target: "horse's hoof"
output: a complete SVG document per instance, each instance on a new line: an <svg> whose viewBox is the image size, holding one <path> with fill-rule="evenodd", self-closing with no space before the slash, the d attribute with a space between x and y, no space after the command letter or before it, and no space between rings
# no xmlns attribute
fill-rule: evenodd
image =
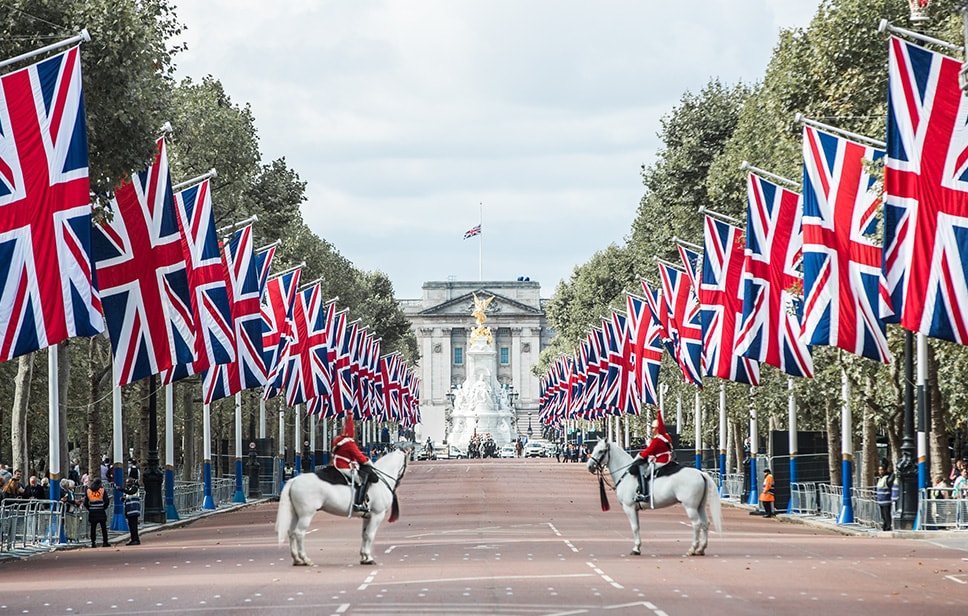
<svg viewBox="0 0 968 616"><path fill-rule="evenodd" d="M370 559L361 560L360 563L362 565L375 565L376 563L375 559L370 558Z"/></svg>
<svg viewBox="0 0 968 616"><path fill-rule="evenodd" d="M631 555L633 555L637 556L641 554L641 551L638 549L634 549L631 551Z"/></svg>

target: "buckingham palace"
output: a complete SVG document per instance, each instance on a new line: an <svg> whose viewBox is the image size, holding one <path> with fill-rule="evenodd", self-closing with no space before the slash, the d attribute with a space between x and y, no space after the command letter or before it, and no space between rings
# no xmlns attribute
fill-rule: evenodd
<svg viewBox="0 0 968 616"><path fill-rule="evenodd" d="M422 441L429 437L436 443L443 442L450 428L448 424L453 407L455 389L472 376L467 373L468 353L475 324L475 298L489 299L485 312L487 325L492 333L496 370L493 376L511 401L514 436L525 436L530 426L536 435L542 433L538 418L539 378L531 371L552 335L547 326L544 305L546 301L540 298L540 283L525 279L514 281L444 281L423 283L421 299L399 301L417 338L420 357L416 370L421 382L420 398L421 422L416 433Z"/></svg>

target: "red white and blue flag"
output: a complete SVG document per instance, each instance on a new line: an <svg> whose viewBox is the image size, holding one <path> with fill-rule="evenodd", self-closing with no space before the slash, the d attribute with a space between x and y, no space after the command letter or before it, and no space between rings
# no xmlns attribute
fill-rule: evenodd
<svg viewBox="0 0 968 616"><path fill-rule="evenodd" d="M260 279L260 266L270 259L264 250L260 258L254 253L252 225L247 225L234 233L232 240L223 248L228 277L227 283L234 320L235 362L213 366L204 372L203 388L205 404L230 396L247 389L264 386L266 381L266 371L264 363L261 300L265 279ZM269 267L264 267L261 271L267 271Z"/></svg>
<svg viewBox="0 0 968 616"><path fill-rule="evenodd" d="M165 140L158 139L158 155L150 168L131 177L130 181L117 188L110 206L112 214L107 220L93 227L92 240L96 262L96 273L112 347L114 382L120 386L169 369L175 364L191 362L194 358L195 329L187 263L182 245L182 237L173 201Z"/></svg>
<svg viewBox="0 0 968 616"><path fill-rule="evenodd" d="M288 341L288 348L286 352L287 367L285 377L285 385L287 405L292 406L309 401L314 398L330 395L332 373L327 354L328 335L327 326L329 315L335 311L335 302L323 303L321 285L317 283L298 293L293 311L292 337Z"/></svg>
<svg viewBox="0 0 968 616"><path fill-rule="evenodd" d="M893 37L889 41L888 119L884 214L885 224L883 266L895 318L905 329L968 345L968 185L968 106L958 83L961 62Z"/></svg>
<svg viewBox="0 0 968 616"><path fill-rule="evenodd" d="M191 375L198 374L214 365L232 363L235 359L234 327L226 279L226 268L220 248L215 226L210 187L210 181L206 179L200 183L174 194L175 208L182 233L184 254L188 267L188 279L192 295L193 317L196 332L193 362L179 363L163 373L163 381L166 385Z"/></svg>
<svg viewBox="0 0 968 616"><path fill-rule="evenodd" d="M703 337L703 362L706 375L755 386L759 384L759 365L756 361L738 354L735 347L743 310L742 288L741 284L744 264L744 237L741 229L707 216L704 223L704 249L703 268L700 287L700 307Z"/></svg>
<svg viewBox="0 0 968 616"><path fill-rule="evenodd" d="M634 379L636 387L636 397L640 399L642 404L658 405L657 386L661 364L663 344L658 323L653 317L646 299L627 293L627 310L629 333L632 350L631 356L634 368ZM651 290L646 291L651 294Z"/></svg>
<svg viewBox="0 0 968 616"><path fill-rule="evenodd" d="M269 399L280 393L284 380L284 352L287 346L287 339L291 334L289 330L301 270L297 268L267 281L263 302L261 307L263 360L267 370L266 388L263 395L263 399Z"/></svg>
<svg viewBox="0 0 968 616"><path fill-rule="evenodd" d="M702 331L697 299L694 294L689 279L684 272L659 262L659 272L668 315L668 325L675 351L674 357L684 376L686 382L701 386L702 370Z"/></svg>
<svg viewBox="0 0 968 616"><path fill-rule="evenodd" d="M78 46L43 61L0 77L0 362L58 343L69 337L94 335L104 330L101 301L93 281L91 258L91 216L87 135Z"/></svg>
<svg viewBox="0 0 968 616"><path fill-rule="evenodd" d="M803 340L810 345L829 345L882 362L890 361L884 322L881 318L881 301L888 295L881 268L882 259L881 248L873 239L881 203L879 192L872 189L876 181L865 168L865 161L878 162L885 152L806 125L803 130L804 178L802 227L803 231L804 312L803 319Z"/></svg>
<svg viewBox="0 0 968 616"><path fill-rule="evenodd" d="M482 225L478 224L465 232L464 239L468 239L475 236L482 234Z"/></svg>
<svg viewBox="0 0 968 616"><path fill-rule="evenodd" d="M798 270L802 251L801 206L798 194L751 173L748 180L748 207L745 262L743 276L743 317L736 343L736 351L751 359L771 365L792 376L813 377L812 355L808 347L801 339L802 279Z"/></svg>

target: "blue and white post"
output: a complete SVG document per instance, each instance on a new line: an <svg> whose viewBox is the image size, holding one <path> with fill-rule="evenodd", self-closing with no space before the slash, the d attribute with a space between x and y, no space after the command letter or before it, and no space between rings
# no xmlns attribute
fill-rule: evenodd
<svg viewBox="0 0 968 616"><path fill-rule="evenodd" d="M793 486L797 481L798 432L798 427L796 413L796 402L794 392L794 382L792 376L788 380L788 392L789 390L788 405L789 449L790 453L789 466L790 478L791 496L789 500L787 512L792 513L794 509L793 494Z"/></svg>
<svg viewBox="0 0 968 616"><path fill-rule="evenodd" d="M117 460L118 456L124 457L123 444L122 409L122 399L120 386L116 384L113 387L113 435L114 467L110 472L113 477L114 486L121 485L123 479L123 472L120 464ZM120 504L121 492L114 487L113 513L109 528L116 531L128 532L129 528L123 512L123 508ZM104 486L104 490L108 490L109 486Z"/></svg>
<svg viewBox="0 0 968 616"><path fill-rule="evenodd" d="M213 498L212 483L212 465L211 428L210 405L206 403L203 407L203 487L204 495L202 507L203 510L215 510L216 506Z"/></svg>
<svg viewBox="0 0 968 616"><path fill-rule="evenodd" d="M724 496L726 469L727 426L726 411L726 396L725 381L720 380L719 413L719 489L720 497Z"/></svg>
<svg viewBox="0 0 968 616"><path fill-rule="evenodd" d="M758 506L759 501L757 465L758 441L757 432L758 428L757 423L757 410L751 401L750 416L750 436L750 493L746 504Z"/></svg>
<svg viewBox="0 0 968 616"><path fill-rule="evenodd" d="M854 522L854 514L852 504L852 486L853 482L852 473L853 468L852 455L852 421L850 405L850 383L845 369L842 367L842 424L841 428L842 434L842 477L843 499L841 511L837 520L837 524L850 524Z"/></svg>
<svg viewBox="0 0 968 616"><path fill-rule="evenodd" d="M301 473L301 456L302 450L301 427L301 405L297 404L294 408L294 463L293 478Z"/></svg>
<svg viewBox="0 0 968 616"><path fill-rule="evenodd" d="M314 413L310 418L310 432L309 436L310 448L309 455L311 472L315 472L316 466L316 461L315 457L316 445L317 415Z"/></svg>
<svg viewBox="0 0 968 616"><path fill-rule="evenodd" d="M175 503L174 487L174 384L165 385L165 397L166 409L165 424L166 428L165 437L165 507L166 521L180 520Z"/></svg>
<svg viewBox="0 0 968 616"><path fill-rule="evenodd" d="M697 388L695 392L695 411L694 426L695 438L695 468L702 470L702 434L701 430L702 420L702 413L699 389Z"/></svg>
<svg viewBox="0 0 968 616"><path fill-rule="evenodd" d="M918 406L917 451L918 489L923 490L931 486L929 474L928 461L927 424L930 417L930 399L927 388L927 340L925 334L918 332L917 337L917 394Z"/></svg>
<svg viewBox="0 0 968 616"><path fill-rule="evenodd" d="M278 424L279 446L278 450L279 466L279 485L280 495L285 482L285 440L284 436L285 432L285 406L280 404L280 409L278 415Z"/></svg>
<svg viewBox="0 0 968 616"><path fill-rule="evenodd" d="M59 382L58 365L59 349L57 344L48 346L48 379L49 443L49 500L56 502L60 501L60 483L61 475L60 444ZM66 543L66 538L62 515L59 535L57 539L57 543Z"/></svg>
<svg viewBox="0 0 968 616"><path fill-rule="evenodd" d="M242 450L242 404L241 391L235 394L235 492L233 498L233 503L245 503L246 501L243 489L243 473Z"/></svg>

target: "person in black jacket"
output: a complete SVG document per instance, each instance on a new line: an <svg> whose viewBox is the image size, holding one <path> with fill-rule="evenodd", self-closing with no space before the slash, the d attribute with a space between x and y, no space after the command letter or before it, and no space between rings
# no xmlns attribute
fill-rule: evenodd
<svg viewBox="0 0 968 616"><path fill-rule="evenodd" d="M108 542L107 523L107 509L110 502L110 497L107 491L104 487L100 478L94 478L86 491L83 503L84 507L88 510L88 517L90 525L90 535L92 548L96 547L96 528L100 525L102 538L102 547L111 547Z"/></svg>
<svg viewBox="0 0 968 616"><path fill-rule="evenodd" d="M124 509L124 513L130 532L130 541L125 545L140 545L138 529L138 524L141 513L141 504L140 491L137 480L129 476L124 487L117 486L122 495L122 500Z"/></svg>
<svg viewBox="0 0 968 616"><path fill-rule="evenodd" d="M39 499L43 500L48 498L48 492L46 488L38 483L37 477L35 475L30 477L26 486L24 486L21 498L26 499Z"/></svg>

